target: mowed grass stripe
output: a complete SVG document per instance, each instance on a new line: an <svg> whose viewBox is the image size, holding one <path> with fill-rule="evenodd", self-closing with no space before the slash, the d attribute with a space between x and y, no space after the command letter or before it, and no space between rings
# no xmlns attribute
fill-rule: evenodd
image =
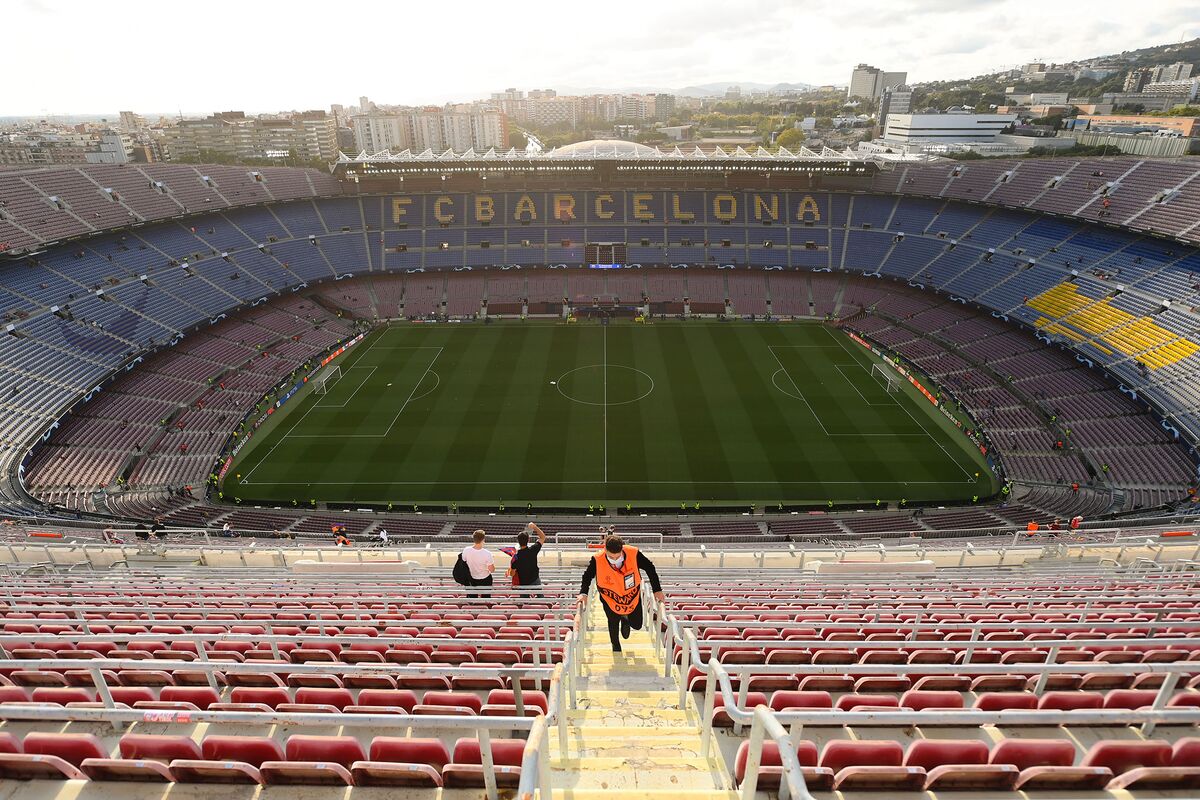
<svg viewBox="0 0 1200 800"><path fill-rule="evenodd" d="M627 379L632 379L632 385L622 387L627 395L636 397L644 391L651 391L642 400L610 407L607 429L608 469L609 481L614 482L616 494L611 500L617 502L644 499L628 495L628 489L617 484L621 482L645 482L653 474L648 455L649 451L662 445L657 432L657 426L667 414L662 413L661 397L655 397L659 390L657 380L652 386L637 373L617 369L612 371L612 375L624 374ZM661 371L661 360L641 346L646 340L645 331L631 326L610 325L605 334L608 339L607 357L609 365L630 367L645 372L648 377Z"/></svg>
<svg viewBox="0 0 1200 800"><path fill-rule="evenodd" d="M712 408L704 379L695 358L697 354L689 340L695 332L682 327L662 328L661 343L665 357L666 383L671 389L676 417L680 420L682 439L677 445L681 450L693 483L726 483L735 479L723 450L721 431L717 417L722 410ZM705 358L712 360L715 354L704 352ZM673 443L663 442L668 447Z"/></svg>

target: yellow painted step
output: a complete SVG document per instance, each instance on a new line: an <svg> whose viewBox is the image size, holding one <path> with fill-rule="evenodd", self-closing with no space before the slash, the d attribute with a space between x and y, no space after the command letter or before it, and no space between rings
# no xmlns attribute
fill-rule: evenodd
<svg viewBox="0 0 1200 800"><path fill-rule="evenodd" d="M609 770L630 769L640 771L695 772L720 772L720 767L715 758L687 757L663 757L645 754L630 756L595 756L556 758L551 758L551 768L569 771L582 770Z"/></svg>
<svg viewBox="0 0 1200 800"><path fill-rule="evenodd" d="M577 707L583 709L634 707L644 708L677 709L679 701L678 691L634 691L587 689L579 692L577 696Z"/></svg>
<svg viewBox="0 0 1200 800"><path fill-rule="evenodd" d="M582 725L576 726L568 725L568 737L570 741L594 741L645 740L653 738L673 738L678 740L691 742L693 738L698 742L699 736L698 729L660 728L648 728L640 726L625 727L605 725ZM553 744L557 744L557 733L552 730L550 738Z"/></svg>
<svg viewBox="0 0 1200 800"><path fill-rule="evenodd" d="M740 800L740 794L734 791L726 790L682 789L678 788L644 789L553 789L553 800Z"/></svg>
<svg viewBox="0 0 1200 800"><path fill-rule="evenodd" d="M695 715L688 711L673 709L627 707L618 709L610 708L568 711L567 723L608 726L613 725L633 727L680 727L697 724Z"/></svg>

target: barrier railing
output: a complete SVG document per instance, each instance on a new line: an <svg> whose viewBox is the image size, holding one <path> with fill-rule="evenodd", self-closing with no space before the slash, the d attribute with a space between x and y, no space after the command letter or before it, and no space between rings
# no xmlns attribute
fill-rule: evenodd
<svg viewBox="0 0 1200 800"><path fill-rule="evenodd" d="M414 667L391 664L309 664L209 661L200 647L197 661L126 659L0 659L0 670L23 669L88 669L105 708L70 708L31 704L0 704L0 720L109 722L119 730L129 723L255 723L293 725L331 725L352 728L406 726L412 728L474 729L479 741L487 799L499 800L491 751L490 730L529 731L523 762L521 797L531 797L534 784L546 800L551 797L546 736L551 726L556 727L563 752L567 748L566 709L575 707L582 639L576 635L587 608L577 609L563 640L563 662L552 667L475 668L440 664ZM118 709L108 685L105 669L143 669L150 665L162 670L181 669L205 672L211 688L218 689L214 673L237 674L283 673L294 674L327 674L333 670L344 676L385 674L394 677L498 676L508 678L512 688L516 717L472 717L398 714L347 714L227 711L178 711ZM525 714L522 678L550 679L547 714L530 719ZM345 642L386 643L389 637L345 637ZM278 641L302 637L249 635L247 639ZM191 641L208 637L192 635L179 638ZM117 637L126 642L141 635ZM0 636L0 642L20 637ZM232 634L219 639L235 640Z"/></svg>
<svg viewBox="0 0 1200 800"><path fill-rule="evenodd" d="M725 711L738 729L749 722L752 726L746 769L742 784L742 800L752 800L757 789L763 742L769 739L775 743L784 767L784 789L779 796L811 799L795 757L795 740L805 724L828 726L935 726L1100 725L1121 725L1140 724L1142 734L1149 737L1157 724L1200 724L1200 709L1177 710L1164 708L1180 674L1188 669L1175 664L1171 670L1152 670L1168 674L1152 706L1146 709L1095 710L983 711L977 709L906 711L772 711L765 706L745 710L735 702L730 677L732 671L712 658L706 668L710 677L702 713L702 756L708 757L714 736L712 724L716 691L721 693ZM858 665L855 671L861 671L867 665ZM922 674L931 665L922 665Z"/></svg>
<svg viewBox="0 0 1200 800"><path fill-rule="evenodd" d="M524 716L520 705L516 717L467 717L451 715L375 714L358 714L263 711L173 711L126 709L115 707L102 670L106 666L118 666L122 662L94 661L88 663L106 708L75 708L33 704L0 703L0 719L8 721L57 722L105 722L122 731L130 723L177 724L254 724L296 726L328 726L353 729L370 728L389 728L473 730L478 738L487 800L499 800L491 748L491 731L526 731L543 730L551 724L565 725L563 683L567 672L560 664L551 672L547 715L533 718ZM520 680L513 682L514 698L519 696ZM6 669L16 662L0 660L0 669ZM196 669L195 662L181 662L187 668ZM303 665L285 665L291 672ZM459 670L448 670L438 674L453 674ZM79 661L70 665L78 667Z"/></svg>

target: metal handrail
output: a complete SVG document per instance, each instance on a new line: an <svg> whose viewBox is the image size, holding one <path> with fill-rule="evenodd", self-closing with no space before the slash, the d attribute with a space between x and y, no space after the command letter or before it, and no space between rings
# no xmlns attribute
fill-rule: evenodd
<svg viewBox="0 0 1200 800"><path fill-rule="evenodd" d="M814 800L807 787L790 734L766 706L757 706L753 712L746 765L742 786L742 800L754 800L758 786L758 779L764 741L768 736L776 745L783 771L779 794L780 800Z"/></svg>
<svg viewBox="0 0 1200 800"><path fill-rule="evenodd" d="M536 789L540 800L551 800L550 770L548 741L550 726L556 726L560 752L565 754L569 746L566 727L566 710L575 708L576 702L575 688L578 679L580 666L587 608L586 604L576 609L571 639L572 658L563 672L566 677L565 685L561 680L556 693L558 702L545 717L535 720L531 728L522 757L521 775L516 796L524 800L533 800Z"/></svg>
<svg viewBox="0 0 1200 800"><path fill-rule="evenodd" d="M913 726L994 725L1100 725L1141 723L1143 735L1150 735L1157 724L1200 724L1200 709L1177 710L1164 708L1168 697L1173 693L1176 681L1169 678L1160 689L1150 709L1089 710L985 711L973 709L926 711L848 711L830 710L773 712L765 706L758 706L754 709L742 709L736 704L729 673L713 658L707 666L709 675L714 679L707 685L701 721L702 756L707 757L711 751L713 736L712 718L714 714L716 692L721 694L724 706L723 710L737 727L754 721L756 714L764 713L772 717L781 725L791 723L795 734L805 724L845 726L870 725L901 727ZM782 746L783 742L776 736L776 742Z"/></svg>

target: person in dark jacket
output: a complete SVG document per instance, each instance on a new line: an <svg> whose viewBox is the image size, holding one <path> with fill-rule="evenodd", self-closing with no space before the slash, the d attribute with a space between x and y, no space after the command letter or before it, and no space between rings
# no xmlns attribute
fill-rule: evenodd
<svg viewBox="0 0 1200 800"><path fill-rule="evenodd" d="M629 637L632 628L641 629L644 621L644 614L641 596L641 572L645 571L655 598L661 603L663 599L662 587L653 563L636 548L625 544L615 533L607 538L603 549L590 560L581 581L578 603L582 606L585 602L592 580L596 581L606 618L613 652L622 651L621 639Z"/></svg>

